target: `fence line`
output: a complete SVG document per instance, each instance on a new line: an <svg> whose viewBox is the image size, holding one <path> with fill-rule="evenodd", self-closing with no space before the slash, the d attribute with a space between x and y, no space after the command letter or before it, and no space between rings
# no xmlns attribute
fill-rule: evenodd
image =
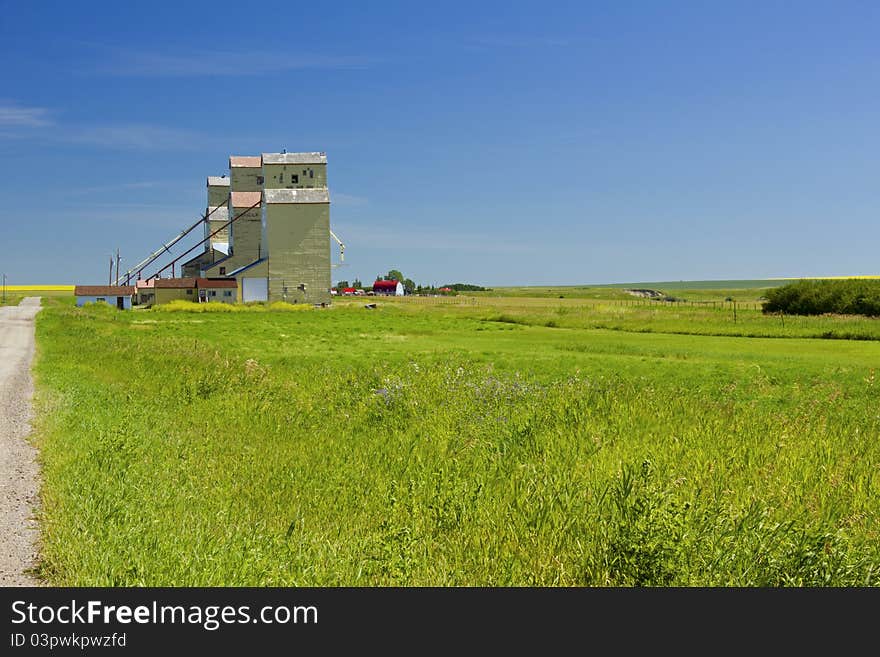
<svg viewBox="0 0 880 657"><path fill-rule="evenodd" d="M763 306L761 302L720 301L704 300L681 300L669 301L646 299L604 299L570 298L565 302L577 302L594 305L617 305L622 307L687 308L697 308L722 310L727 312L746 310L762 310ZM472 306L492 306L495 299L521 299L555 301L549 297L488 297L458 296L430 296L409 295L402 297L395 297L394 301L402 301L406 303L419 303L427 305Z"/></svg>

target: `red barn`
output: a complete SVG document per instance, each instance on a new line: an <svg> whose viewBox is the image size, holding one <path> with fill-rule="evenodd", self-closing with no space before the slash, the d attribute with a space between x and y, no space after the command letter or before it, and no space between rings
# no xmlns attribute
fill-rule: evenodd
<svg viewBox="0 0 880 657"><path fill-rule="evenodd" d="M401 282L394 280L376 280L373 285L373 291L375 295L398 296L404 296L404 289Z"/></svg>

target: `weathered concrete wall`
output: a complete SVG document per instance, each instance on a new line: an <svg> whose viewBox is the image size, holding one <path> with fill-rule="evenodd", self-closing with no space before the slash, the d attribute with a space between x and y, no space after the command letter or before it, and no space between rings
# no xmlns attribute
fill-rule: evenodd
<svg viewBox="0 0 880 657"><path fill-rule="evenodd" d="M295 203L266 203L264 214L268 247L269 301L287 301L293 303L330 303L331 275L329 233L329 202L319 203Z"/></svg>
<svg viewBox="0 0 880 657"><path fill-rule="evenodd" d="M230 168L231 190L235 192L250 191L261 191L262 186L259 180L262 175L262 167L246 167L236 166Z"/></svg>
<svg viewBox="0 0 880 657"><path fill-rule="evenodd" d="M290 189L327 188L327 171L326 164L263 164L264 185L265 189Z"/></svg>
<svg viewBox="0 0 880 657"><path fill-rule="evenodd" d="M206 210L211 215L206 223L205 232L206 238L219 229L219 232L210 239L210 246L217 244L225 244L229 242L229 227L222 228L229 220L228 207L210 207Z"/></svg>
<svg viewBox="0 0 880 657"><path fill-rule="evenodd" d="M244 260L239 267L253 262L261 257L262 223L262 215L260 206L249 210L245 207L240 208L233 208L233 217L241 215L230 227L230 243L235 261Z"/></svg>
<svg viewBox="0 0 880 657"><path fill-rule="evenodd" d="M230 189L230 184L224 185L208 185L207 192L207 206L210 208L222 206L227 199Z"/></svg>

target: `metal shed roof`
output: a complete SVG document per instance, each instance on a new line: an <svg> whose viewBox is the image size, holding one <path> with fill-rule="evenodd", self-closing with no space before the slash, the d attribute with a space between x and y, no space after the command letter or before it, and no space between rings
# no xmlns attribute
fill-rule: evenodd
<svg viewBox="0 0 880 657"><path fill-rule="evenodd" d="M95 286L87 285L76 285L74 291L74 296L129 296L135 293L135 288L132 286L124 286L102 285Z"/></svg>
<svg viewBox="0 0 880 657"><path fill-rule="evenodd" d="M156 279L154 287L158 289L160 288L165 289L179 289L196 288L196 278L178 278L162 279Z"/></svg>
<svg viewBox="0 0 880 657"><path fill-rule="evenodd" d="M238 191L240 192L233 191L231 194L231 205L235 208L247 208L261 202L261 192L255 191L250 192Z"/></svg>
<svg viewBox="0 0 880 657"><path fill-rule="evenodd" d="M330 203L329 192L327 189L267 189L263 191L266 204L291 204L296 203L309 204Z"/></svg>
<svg viewBox="0 0 880 657"><path fill-rule="evenodd" d="M224 186L228 187L230 184L230 178L223 176L207 176L207 186Z"/></svg>
<svg viewBox="0 0 880 657"><path fill-rule="evenodd" d="M261 156L230 156L229 163L230 168L236 167L257 168L261 167Z"/></svg>
<svg viewBox="0 0 880 657"><path fill-rule="evenodd" d="M325 152L301 152L299 153L262 153L262 162L265 164L328 164Z"/></svg>

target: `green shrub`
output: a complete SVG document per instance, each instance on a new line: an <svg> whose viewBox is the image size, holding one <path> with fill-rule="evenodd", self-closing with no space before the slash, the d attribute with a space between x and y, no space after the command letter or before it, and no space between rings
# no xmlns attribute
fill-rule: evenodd
<svg viewBox="0 0 880 657"><path fill-rule="evenodd" d="M880 316L880 280L868 279L843 279L841 280L805 280L768 290L767 300L763 305L763 313L782 313L796 315L847 314L851 315Z"/></svg>

